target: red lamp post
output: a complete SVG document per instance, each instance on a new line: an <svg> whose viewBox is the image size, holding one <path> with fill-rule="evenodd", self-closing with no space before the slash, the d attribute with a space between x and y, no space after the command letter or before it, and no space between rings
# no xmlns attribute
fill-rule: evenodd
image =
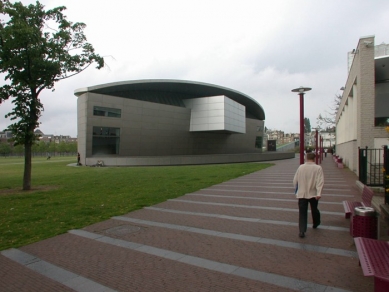
<svg viewBox="0 0 389 292"><path fill-rule="evenodd" d="M292 92L298 92L300 99L300 164L304 164L304 152L305 140L304 121L304 95L306 91L310 91L312 89L311 88L300 86L301 87L292 90Z"/></svg>

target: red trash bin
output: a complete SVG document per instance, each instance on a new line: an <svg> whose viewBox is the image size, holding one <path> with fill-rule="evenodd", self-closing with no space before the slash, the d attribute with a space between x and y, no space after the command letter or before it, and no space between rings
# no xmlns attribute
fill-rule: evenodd
<svg viewBox="0 0 389 292"><path fill-rule="evenodd" d="M378 223L377 215L374 208L368 207L356 207L350 221L350 232L353 237L363 237L368 238L377 239Z"/></svg>

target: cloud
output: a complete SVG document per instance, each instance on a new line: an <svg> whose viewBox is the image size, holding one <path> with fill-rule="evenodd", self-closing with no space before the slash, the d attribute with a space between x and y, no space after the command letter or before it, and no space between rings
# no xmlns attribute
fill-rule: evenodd
<svg viewBox="0 0 389 292"><path fill-rule="evenodd" d="M387 30L388 1L378 0L373 3L360 0L346 0L341 2L333 0L310 1L306 0L242 1L219 0L209 1L200 0L193 2L173 0L162 1L152 0L139 1L129 0L117 0L113 3L86 0L82 1L67 0L65 13L70 21L81 21L87 24L86 35L99 54L104 56L108 66L100 71L90 68L76 76L58 83L55 92L43 91L41 97L45 107L41 121L41 131L49 133L77 136L77 97L73 95L75 89L105 83L141 79L184 79L214 84L237 90L257 100L266 112L266 127L291 132L299 132L299 97L291 89L301 86L313 87L305 96L305 115L314 127L318 115L329 110L335 95L340 93L340 87L345 84L347 76L347 52L355 48L361 36L376 35L376 44L389 41ZM63 5L64 1L54 0L41 1L47 9ZM0 117L9 111L12 106L8 102L0 106ZM0 118L0 130L10 122ZM30 4L36 1L23 1Z"/></svg>

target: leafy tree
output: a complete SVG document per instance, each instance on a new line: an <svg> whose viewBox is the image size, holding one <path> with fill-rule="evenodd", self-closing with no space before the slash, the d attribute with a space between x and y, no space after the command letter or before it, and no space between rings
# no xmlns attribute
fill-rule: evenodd
<svg viewBox="0 0 389 292"><path fill-rule="evenodd" d="M63 12L67 8L63 6L48 10L44 10L44 6L37 1L35 5L24 6L21 2L12 3L7 0L0 2L0 14L5 15L8 21L0 20L0 73L5 73L6 84L0 87L0 105L3 100L13 98L14 109L5 116L16 122L8 127L13 132L15 144L24 145L25 156L23 186L23 190L31 190L31 154L32 146L38 138L33 131L40 125L38 121L44 108L40 100L39 95L45 88L54 90L54 86L57 81L73 76L83 71L93 63L97 63L98 70L104 66L104 59L95 53L93 46L87 42L83 30L87 26L83 23L73 23L67 20Z"/></svg>
<svg viewBox="0 0 389 292"><path fill-rule="evenodd" d="M60 154L61 156L61 152L63 156L66 151L67 153L67 145L65 144L68 144L63 141L59 143L57 149L59 150L57 150Z"/></svg>
<svg viewBox="0 0 389 292"><path fill-rule="evenodd" d="M309 118L304 118L304 133L310 133L311 131L311 126Z"/></svg>
<svg viewBox="0 0 389 292"><path fill-rule="evenodd" d="M38 150L41 155L43 154L44 155L46 154L48 150L48 146L46 142L42 141L40 141L39 144Z"/></svg>
<svg viewBox="0 0 389 292"><path fill-rule="evenodd" d="M12 153L17 154L15 155L19 155L21 156L24 151L24 146L20 144L19 145L15 145L12 149Z"/></svg>
<svg viewBox="0 0 389 292"><path fill-rule="evenodd" d="M50 142L48 146L48 152L49 152L51 156L55 156L55 154L57 150L57 146L54 140Z"/></svg>
<svg viewBox="0 0 389 292"><path fill-rule="evenodd" d="M11 148L8 142L0 142L0 155L6 156L10 154L11 152Z"/></svg>
<svg viewBox="0 0 389 292"><path fill-rule="evenodd" d="M68 143L67 144L68 148L67 151L71 153L77 153L77 142L70 142Z"/></svg>

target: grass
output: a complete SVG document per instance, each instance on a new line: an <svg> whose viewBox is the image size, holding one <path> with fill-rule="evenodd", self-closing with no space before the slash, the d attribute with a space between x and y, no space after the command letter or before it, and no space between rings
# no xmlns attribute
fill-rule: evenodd
<svg viewBox="0 0 389 292"><path fill-rule="evenodd" d="M23 158L0 158L0 250L21 246L45 239L66 232L71 229L80 228L105 220L113 216L120 215L201 189L240 176L271 166L271 164L255 163L191 166L147 167L71 167L66 165L75 162L76 157L53 157L50 161L43 158L33 158L32 175L32 191L21 191L23 175Z"/></svg>

